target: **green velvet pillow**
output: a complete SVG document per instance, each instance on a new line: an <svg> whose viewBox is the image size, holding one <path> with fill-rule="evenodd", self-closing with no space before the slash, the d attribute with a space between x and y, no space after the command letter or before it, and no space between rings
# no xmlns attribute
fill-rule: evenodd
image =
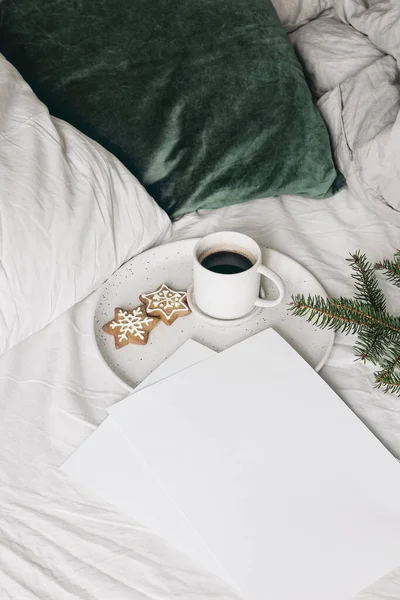
<svg viewBox="0 0 400 600"><path fill-rule="evenodd" d="M300 66L269 0L71 0L3 0L0 39L0 50L18 69L52 114L68 121L112 151L142 182L160 205L173 217L201 208L218 207L260 197L292 193L320 199L332 194L337 173L333 164L328 133L320 115L314 105Z"/></svg>

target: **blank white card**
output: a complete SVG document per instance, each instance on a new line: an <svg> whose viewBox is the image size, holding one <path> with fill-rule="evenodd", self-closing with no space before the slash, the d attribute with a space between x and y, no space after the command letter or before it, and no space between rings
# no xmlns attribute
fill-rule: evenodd
<svg viewBox="0 0 400 600"><path fill-rule="evenodd" d="M100 425L64 463L60 468L87 488L101 495L103 499L111 503L191 557L199 565L220 577L230 580L184 516L168 495L112 419L108 417ZM137 391L213 355L214 351L192 340L189 340L149 375L135 390L132 394L113 407L134 402Z"/></svg>
<svg viewBox="0 0 400 600"><path fill-rule="evenodd" d="M207 360L137 393L134 402L115 405L112 417L170 496L241 591L246 600L346 600L400 563L400 466L387 450L299 355L274 330L267 330Z"/></svg>

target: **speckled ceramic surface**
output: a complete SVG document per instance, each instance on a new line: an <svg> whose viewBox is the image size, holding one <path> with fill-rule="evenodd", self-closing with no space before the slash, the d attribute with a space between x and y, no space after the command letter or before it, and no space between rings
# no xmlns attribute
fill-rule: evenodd
<svg viewBox="0 0 400 600"><path fill-rule="evenodd" d="M151 332L146 346L130 345L119 350L115 350L113 338L102 331L102 326L113 317L114 307L132 308L140 304L139 295L153 291L163 282L177 290L187 290L191 284L192 274L192 250L198 239L191 239L172 243L152 249L134 258L119 269L104 285L100 293L94 317L94 332L96 343L105 362L114 374L130 387L134 387L146 377L160 364L189 338L193 339L215 350L220 351L268 327L272 327L294 347L316 370L320 369L326 360L332 347L334 335L331 331L317 329L303 319L294 317L286 310L292 294L297 293L326 295L322 286L307 270L292 259L272 249L263 248L263 263L278 273L286 284L286 297L280 306L262 310L251 319L236 327L213 326L195 314L177 319L173 325L167 326L161 323ZM272 285L270 289L265 290L266 297L273 298L275 291Z"/></svg>

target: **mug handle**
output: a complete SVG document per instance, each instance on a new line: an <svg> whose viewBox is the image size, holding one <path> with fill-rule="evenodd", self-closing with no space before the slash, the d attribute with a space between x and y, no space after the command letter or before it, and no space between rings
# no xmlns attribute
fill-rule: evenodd
<svg viewBox="0 0 400 600"><path fill-rule="evenodd" d="M257 270L263 276L269 279L275 284L278 289L279 293L279 297L274 300L268 300L258 297L255 302L255 305L260 307L269 308L276 306L281 303L285 295L286 291L285 286L281 278L274 272L270 269L264 265L260 265Z"/></svg>

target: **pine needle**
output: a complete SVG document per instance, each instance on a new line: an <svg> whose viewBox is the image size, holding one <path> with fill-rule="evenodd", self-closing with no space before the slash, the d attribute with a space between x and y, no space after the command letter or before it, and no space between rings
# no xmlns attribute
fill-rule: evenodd
<svg viewBox="0 0 400 600"><path fill-rule="evenodd" d="M366 304L362 304L358 301L354 299L339 298L327 299L317 296L313 297L308 295L307 299L304 295L294 295L289 310L296 316L306 316L308 321L321 328L328 328L337 331L341 331L346 334L350 333L354 334L362 332L365 328L374 329L377 327L385 330L390 339L400 334L400 318L389 315L386 311L382 312Z"/></svg>
<svg viewBox="0 0 400 600"><path fill-rule="evenodd" d="M400 287L400 251L397 251L392 260L385 259L379 263L374 266L378 270L382 270L385 277L391 282L398 287Z"/></svg>
<svg viewBox="0 0 400 600"><path fill-rule="evenodd" d="M373 267L364 254L357 251L348 260L352 268L352 275L356 292L354 298L343 297L328 299L318 296L293 295L289 310L293 315L303 317L318 327L332 329L337 332L356 335L355 352L356 358L365 362L369 361L380 368L374 373L376 386L384 391L400 395L400 317L389 314L386 308L386 300L377 280L375 269L385 270L385 276L396 285L400 287L400 250L395 255L393 260L385 260Z"/></svg>
<svg viewBox="0 0 400 600"><path fill-rule="evenodd" d="M388 336L383 333L381 328L377 326L378 327L368 328L360 332L354 347L354 351L357 359L365 363L368 361L378 366L381 357L384 352L388 342Z"/></svg>
<svg viewBox="0 0 400 600"><path fill-rule="evenodd" d="M358 251L353 254L347 260L351 265L353 272L351 276L355 281L354 285L356 290L355 298L361 302L369 305L379 311L386 311L386 301L383 293L379 286L374 267L367 259L365 255Z"/></svg>
<svg viewBox="0 0 400 600"><path fill-rule="evenodd" d="M382 389L386 393L391 393L396 394L400 396L400 373L392 374L389 377L385 375L380 371L374 373L376 384L375 388Z"/></svg>

